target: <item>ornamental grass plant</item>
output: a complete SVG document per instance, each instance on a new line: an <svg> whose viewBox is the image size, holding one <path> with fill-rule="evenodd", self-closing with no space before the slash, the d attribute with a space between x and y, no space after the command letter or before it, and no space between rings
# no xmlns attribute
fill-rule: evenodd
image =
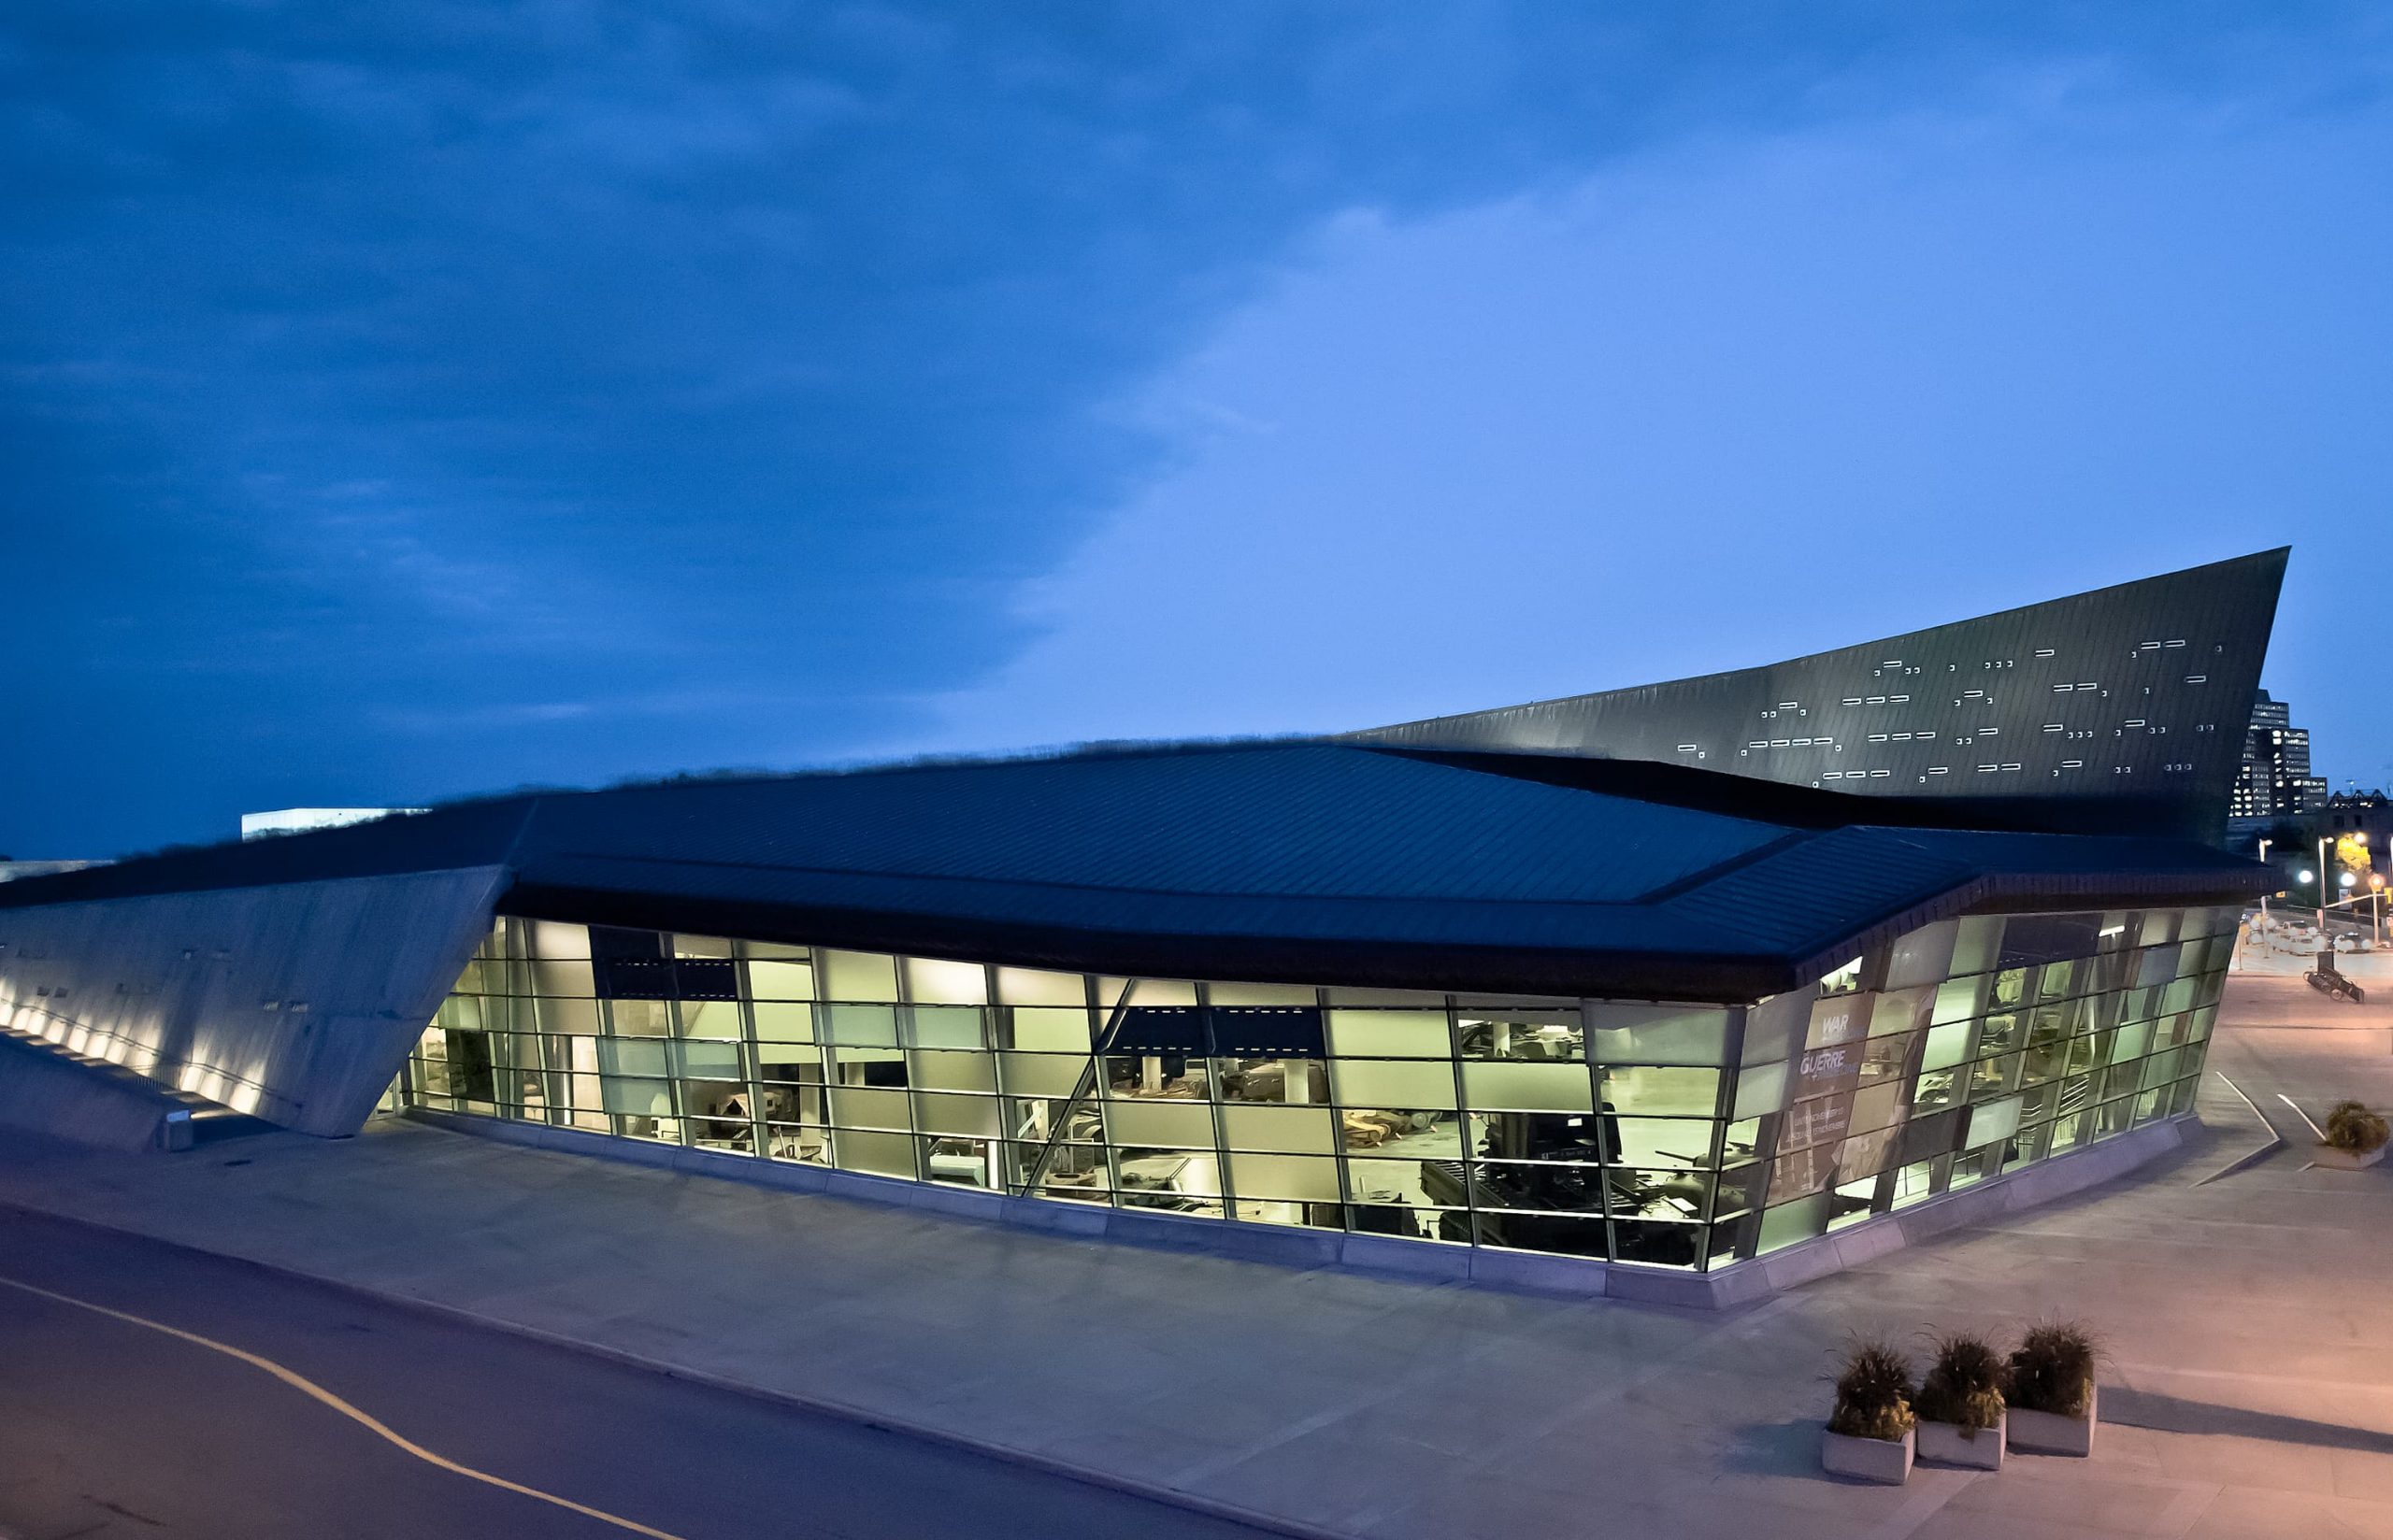
<svg viewBox="0 0 2393 1540"><path fill-rule="evenodd" d="M2385 1118L2356 1100L2345 1100L2335 1105L2327 1115L2323 1143L2329 1148L2356 1156L2364 1156L2383 1148L2388 1142L2388 1123Z"/></svg>
<svg viewBox="0 0 2393 1540"><path fill-rule="evenodd" d="M1835 1401L1827 1430L1840 1435L1893 1442L1902 1440L1914 1425L1910 1366L1902 1352L1880 1339L1856 1338L1849 1345L1835 1381Z"/></svg>
<svg viewBox="0 0 2393 1540"><path fill-rule="evenodd" d="M2078 1321L2042 1322L2030 1327L2010 1357L2004 1390L2009 1405L2071 1418L2085 1416L2091 1397L2095 1374L2102 1348L2090 1331Z"/></svg>
<svg viewBox="0 0 2393 1540"><path fill-rule="evenodd" d="M1985 1339L1966 1333L1954 1333L1934 1337L1930 1365L1913 1403L1919 1419L1958 1426L1967 1436L1994 1428L2000 1422L2006 1405L2002 1388L2007 1367L2002 1354Z"/></svg>

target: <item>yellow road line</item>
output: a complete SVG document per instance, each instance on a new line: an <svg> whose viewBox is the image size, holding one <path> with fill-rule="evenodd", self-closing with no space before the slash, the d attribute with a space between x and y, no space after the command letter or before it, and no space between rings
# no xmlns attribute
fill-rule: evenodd
<svg viewBox="0 0 2393 1540"><path fill-rule="evenodd" d="M457 1476L552 1504L654 1540L681 1540L669 1533L459 1463L412 1442L361 1409L304 1376L266 1358L182 1329L2 1276L0 1285L108 1318L146 1328L236 1359L270 1375L363 1426L412 1457Z"/></svg>

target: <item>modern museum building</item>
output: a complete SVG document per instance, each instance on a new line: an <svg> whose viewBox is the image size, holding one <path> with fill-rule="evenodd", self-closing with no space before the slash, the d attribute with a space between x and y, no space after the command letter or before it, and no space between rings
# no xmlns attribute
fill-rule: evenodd
<svg viewBox="0 0 2393 1540"><path fill-rule="evenodd" d="M98 1071L318 1135L352 1134L380 1107L494 1136L1119 1239L1716 1302L1837 1263L1841 1240L2084 1184L2170 1147L2192 1107L2243 906L2276 878L2218 846L2285 564L2281 549L1754 670L1303 740L1097 748L1056 755L502 796L342 828L155 856L0 886L0 1118L126 1144L150 1134Z"/></svg>

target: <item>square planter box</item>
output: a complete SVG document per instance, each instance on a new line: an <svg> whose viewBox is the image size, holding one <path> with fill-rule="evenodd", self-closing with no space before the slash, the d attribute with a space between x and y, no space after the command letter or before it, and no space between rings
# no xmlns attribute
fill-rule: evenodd
<svg viewBox="0 0 2393 1540"><path fill-rule="evenodd" d="M2097 1390L2089 1388L2086 1413L2080 1419L2013 1406L2006 1411L2008 1448L2015 1451L2083 1457L2090 1456L2092 1436L2097 1419Z"/></svg>
<svg viewBox="0 0 2393 1540"><path fill-rule="evenodd" d="M1900 1485L1906 1481L1914 1460L1915 1430L1896 1442L1823 1433L1822 1463L1827 1473L1877 1483Z"/></svg>
<svg viewBox="0 0 2393 1540"><path fill-rule="evenodd" d="M2387 1147L2380 1147L2374 1150L2357 1155L2321 1144L2314 1148L2311 1161L2314 1165L2328 1169L2357 1170L2374 1166L2383 1160Z"/></svg>
<svg viewBox="0 0 2393 1540"><path fill-rule="evenodd" d="M1916 1454L1920 1461L1983 1470L1999 1470L2003 1464L2009 1411L1990 1429L1968 1431L1958 1425L1921 1419L1916 1425Z"/></svg>

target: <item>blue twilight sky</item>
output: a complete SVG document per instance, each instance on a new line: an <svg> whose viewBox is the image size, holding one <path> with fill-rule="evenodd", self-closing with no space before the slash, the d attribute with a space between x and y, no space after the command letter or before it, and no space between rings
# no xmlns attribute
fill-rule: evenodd
<svg viewBox="0 0 2393 1540"><path fill-rule="evenodd" d="M2393 780L2386 598L2393 541L2393 27L2381 6L2074 3L1559 6L1539 3L849 5L32 0L0 18L0 640L11 728L0 762L0 851L43 858L224 836L246 808L413 802L514 785L1135 736L1327 730L1757 663L2290 541L2297 550L2266 682L2292 699L2335 783Z"/></svg>

